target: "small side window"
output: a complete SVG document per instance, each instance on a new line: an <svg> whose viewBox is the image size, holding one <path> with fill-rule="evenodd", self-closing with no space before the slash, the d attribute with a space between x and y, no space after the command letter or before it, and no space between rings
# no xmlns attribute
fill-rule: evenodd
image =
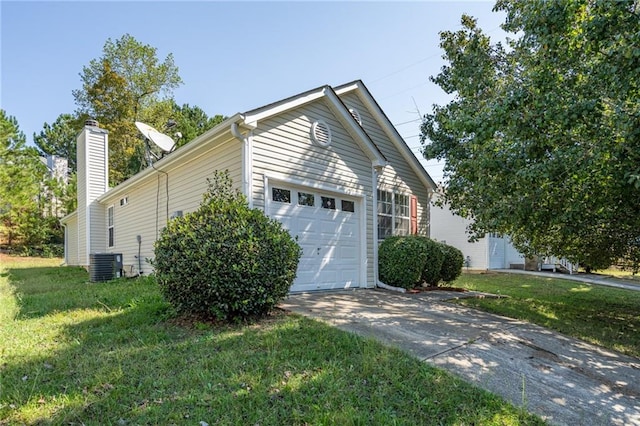
<svg viewBox="0 0 640 426"><path fill-rule="evenodd" d="M291 191L286 189L276 188L272 188L272 200L278 202L287 203L291 203Z"/></svg>
<svg viewBox="0 0 640 426"><path fill-rule="evenodd" d="M322 204L322 208L328 209L335 210L336 208L335 198L322 196L321 198Z"/></svg>
<svg viewBox="0 0 640 426"><path fill-rule="evenodd" d="M298 192L298 205L305 206L309 206L313 207L315 203L314 194L310 193Z"/></svg>
<svg viewBox="0 0 640 426"><path fill-rule="evenodd" d="M341 210L345 212L354 212L355 210L355 204L353 201L341 200Z"/></svg>

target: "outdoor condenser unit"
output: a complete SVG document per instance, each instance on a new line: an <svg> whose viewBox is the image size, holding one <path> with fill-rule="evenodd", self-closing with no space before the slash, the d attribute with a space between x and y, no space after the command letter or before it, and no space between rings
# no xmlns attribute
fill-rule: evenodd
<svg viewBox="0 0 640 426"><path fill-rule="evenodd" d="M122 277L123 275L123 255L120 253L95 253L90 255L90 282L106 281Z"/></svg>

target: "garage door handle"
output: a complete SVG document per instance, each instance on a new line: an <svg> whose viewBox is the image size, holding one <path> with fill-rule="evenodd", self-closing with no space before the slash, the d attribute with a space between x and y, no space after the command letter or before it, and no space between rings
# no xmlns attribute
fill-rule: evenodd
<svg viewBox="0 0 640 426"><path fill-rule="evenodd" d="M321 248L319 246L317 249L317 253L319 256Z"/></svg>

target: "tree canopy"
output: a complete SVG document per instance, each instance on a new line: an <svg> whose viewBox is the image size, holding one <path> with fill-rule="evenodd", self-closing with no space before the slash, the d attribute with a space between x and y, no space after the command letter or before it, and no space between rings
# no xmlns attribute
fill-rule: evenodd
<svg viewBox="0 0 640 426"><path fill-rule="evenodd" d="M143 44L126 34L117 40L108 39L99 58L91 60L80 72L82 88L72 92L78 108L73 114L61 113L52 124L44 123L42 132L32 134L36 148L28 146L15 118L0 110L0 238L0 243L27 254L46 252L60 254L57 250L61 246L63 234L58 218L76 209L77 186L76 167L76 141L87 117L96 118L109 132L110 184L115 185L146 167L143 139L135 126L135 121L143 121L175 137L178 132L183 136L175 139L178 146L183 145L222 121L225 117L218 115L210 118L200 107L186 104L178 106L171 92L182 83L171 53L160 63L155 48ZM70 174L63 179L48 171L40 156L46 154L60 156L68 160ZM170 120L174 126L166 127Z"/></svg>
<svg viewBox="0 0 640 426"><path fill-rule="evenodd" d="M82 125L79 121L79 117L66 113L59 115L55 122L51 125L45 122L43 126L43 130L38 134L34 133L33 138L36 145L43 154L56 155L67 159L70 172L72 173L76 171L76 145L77 135Z"/></svg>
<svg viewBox="0 0 640 426"><path fill-rule="evenodd" d="M134 124L135 121L144 121L162 130L171 115L173 102L172 93L182 82L172 56L169 53L161 63L157 56L157 49L149 45L142 44L127 33L119 39L115 40L108 39L104 46L102 56L89 62L80 75L82 82L82 89L72 91L78 108L77 114L81 117L92 117L99 121L110 133L110 183L115 185L141 170L143 155L143 143Z"/></svg>
<svg viewBox="0 0 640 426"><path fill-rule="evenodd" d="M472 219L471 238L481 237L489 231L511 235L516 247L528 254L556 255L597 268L607 267L617 258L638 259L640 243L640 7L634 2L575 0L530 1L499 0L494 10L507 12L503 29L514 36L504 44L491 42L472 17L463 16L461 30L440 32L442 47L447 64L432 80L453 97L449 104L436 106L424 118L420 133L425 157L445 160L445 199L455 213Z"/></svg>
<svg viewBox="0 0 640 426"><path fill-rule="evenodd" d="M78 107L76 112L77 132L86 118L95 118L109 133L110 167L110 185L116 185L145 167L144 142L134 123L140 121L150 124L162 132L170 133L173 138L178 132L183 136L175 141L178 146L185 144L222 121L225 117L218 115L210 118L200 107L186 104L179 106L173 98L173 90L183 84L171 53L163 61L159 60L156 48L143 44L130 35L126 34L116 40L108 39L99 58L93 59L81 72L82 88L72 92ZM50 139L61 143L57 126L62 116L51 126L45 123L45 128L40 137L44 152L51 144ZM168 127L168 122L174 122L174 127Z"/></svg>
<svg viewBox="0 0 640 426"><path fill-rule="evenodd" d="M25 135L19 128L17 120L0 109L0 233L3 237L1 242L12 248L20 247L32 249L49 243L58 242L61 235L57 219L45 214L52 209L47 204L50 200L43 196L47 183L54 184L48 181L46 167L40 159L38 152L35 148L27 146Z"/></svg>

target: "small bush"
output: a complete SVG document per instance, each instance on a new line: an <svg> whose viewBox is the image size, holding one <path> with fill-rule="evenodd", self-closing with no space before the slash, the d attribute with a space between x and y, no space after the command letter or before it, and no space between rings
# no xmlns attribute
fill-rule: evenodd
<svg viewBox="0 0 640 426"><path fill-rule="evenodd" d="M443 281L448 283L456 280L460 276L464 262L464 257L462 252L458 249L452 246L440 242L444 257L440 272L440 279Z"/></svg>
<svg viewBox="0 0 640 426"><path fill-rule="evenodd" d="M395 236L385 239L379 246L379 273L381 281L390 285L410 289L424 282L430 285L436 285L440 279L440 271L444 257L442 250L438 243L426 237L418 236Z"/></svg>
<svg viewBox="0 0 640 426"><path fill-rule="evenodd" d="M227 172L221 173L216 172L202 203L198 210L169 222L155 246L155 258L153 262L157 279L163 294L179 313L229 320L235 320L264 315L286 296L295 277L301 249L280 223L265 216L262 211L249 208L244 197L232 188L232 184Z"/></svg>

